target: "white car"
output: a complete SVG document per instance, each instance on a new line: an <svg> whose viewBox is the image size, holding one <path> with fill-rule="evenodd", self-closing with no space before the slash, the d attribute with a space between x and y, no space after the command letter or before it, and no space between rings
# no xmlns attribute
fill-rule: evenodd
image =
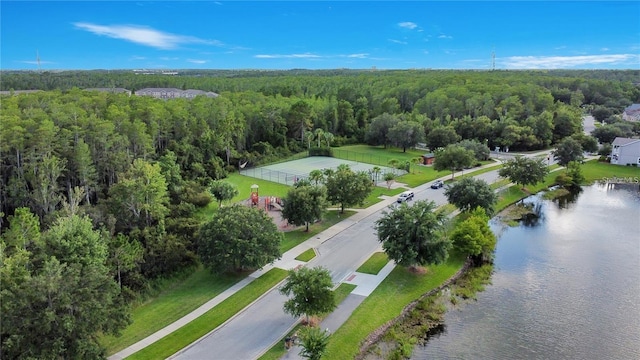
<svg viewBox="0 0 640 360"><path fill-rule="evenodd" d="M400 203L411 200L413 199L414 195L413 191L405 191L399 195L397 201L399 203Z"/></svg>

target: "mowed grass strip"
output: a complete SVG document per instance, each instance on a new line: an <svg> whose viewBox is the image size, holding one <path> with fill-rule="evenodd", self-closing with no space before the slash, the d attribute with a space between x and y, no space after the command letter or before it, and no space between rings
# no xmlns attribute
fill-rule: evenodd
<svg viewBox="0 0 640 360"><path fill-rule="evenodd" d="M311 260L316 256L315 252L313 248L310 248L301 254L296 257L295 260L306 262L307 262Z"/></svg>
<svg viewBox="0 0 640 360"><path fill-rule="evenodd" d="M408 271L405 267L397 266L381 284L364 301L353 313L351 317L331 336L323 359L333 360L353 359L359 351L360 344L371 333L388 321L393 319L399 315L404 307L425 293L439 286L454 275L462 266L464 261L459 258L450 258L446 263L435 266L429 266L426 274L415 274Z"/></svg>
<svg viewBox="0 0 640 360"><path fill-rule="evenodd" d="M407 189L401 188L389 189L386 187L374 186L373 190L369 196L364 200L362 205L356 205L354 208L362 209L367 208L379 202L383 201L382 196L386 196L391 197L397 195L406 190Z"/></svg>
<svg viewBox="0 0 640 360"><path fill-rule="evenodd" d="M121 332L121 336L103 336L100 341L106 349L108 354L113 354L143 339L186 315L244 278L247 274L237 275L215 275L205 268L200 267L185 279L176 279L171 287L152 299L132 309L132 323Z"/></svg>
<svg viewBox="0 0 640 360"><path fill-rule="evenodd" d="M129 357L126 359L164 359L174 354L200 338L222 324L234 315L257 299L263 294L286 278L289 273L285 270L274 268L261 276L198 318L186 325Z"/></svg>
<svg viewBox="0 0 640 360"><path fill-rule="evenodd" d="M356 270L357 272L375 275L377 275L380 271L389 261L387 254L383 252L376 252L364 263Z"/></svg>

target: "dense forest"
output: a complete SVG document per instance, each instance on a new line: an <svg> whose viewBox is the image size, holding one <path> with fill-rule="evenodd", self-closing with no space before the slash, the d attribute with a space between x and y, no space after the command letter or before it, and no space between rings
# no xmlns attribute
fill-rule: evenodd
<svg viewBox="0 0 640 360"><path fill-rule="evenodd" d="M309 149L309 135L319 129L330 134L333 147L351 143L405 147L424 141L431 150L469 139L493 147L527 150L548 148L564 138L581 134L583 113L591 112L618 136L640 135L639 126L621 121L618 116L627 105L640 102L639 71L367 71L345 70L317 71L189 71L173 75L147 75L124 71L2 72L1 90L43 90L38 92L3 95L0 102L0 213L2 280L9 279L20 291L3 294L3 345L22 343L5 332L12 320L5 316L13 305L14 317L29 316L19 312L21 301L52 293L51 286L90 280L110 295L96 314L108 320L108 327L116 328L125 321L111 312L144 289L149 280L166 276L198 263L194 239L200 225L196 212L213 200L208 188L213 180L223 179L241 163L260 164ZM148 87L169 87L215 91L220 97L166 100L102 91L87 91L83 88L125 88L133 91ZM77 238L94 239L91 249L79 250L82 243L71 243ZM402 135L407 128L420 130L409 142ZM110 330L106 328L89 328L86 332Z"/></svg>

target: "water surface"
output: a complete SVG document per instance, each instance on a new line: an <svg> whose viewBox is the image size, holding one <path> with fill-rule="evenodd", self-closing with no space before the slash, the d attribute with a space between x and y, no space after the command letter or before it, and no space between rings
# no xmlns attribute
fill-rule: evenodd
<svg viewBox="0 0 640 360"><path fill-rule="evenodd" d="M613 186L597 185L587 187L574 199L554 202L532 198L526 200L538 203L541 214L539 221L518 227L506 228L494 222L492 226L499 238L495 256L495 272L492 277L492 284L478 295L478 300L448 312L445 318L445 330L414 350L414 359L640 359L640 194L637 183Z"/></svg>

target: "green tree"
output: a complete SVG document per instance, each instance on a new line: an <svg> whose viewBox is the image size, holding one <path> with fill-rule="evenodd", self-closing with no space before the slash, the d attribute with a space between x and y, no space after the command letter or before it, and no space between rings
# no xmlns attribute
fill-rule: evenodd
<svg viewBox="0 0 640 360"><path fill-rule="evenodd" d="M406 266L423 266L431 264L439 264L446 261L451 243L441 232L445 218L443 214L435 211L437 205L432 201L416 201L411 207L404 203L389 213L384 212L382 218L376 221L375 227L380 241L386 254L399 265Z"/></svg>
<svg viewBox="0 0 640 360"><path fill-rule="evenodd" d="M624 135L623 131L619 128L611 125L604 125L594 129L591 133L591 135L596 138L599 142L604 144L606 143L610 144L614 141L616 137L620 137Z"/></svg>
<svg viewBox="0 0 640 360"><path fill-rule="evenodd" d="M450 170L452 173L452 180L454 177L456 170L461 170L472 165L474 162L474 152L463 148L457 145L448 145L447 147L435 153L435 158L433 167L435 171Z"/></svg>
<svg viewBox="0 0 640 360"><path fill-rule="evenodd" d="M345 165L338 168L337 170L326 175L325 185L327 189L327 200L333 204L340 204L341 210L342 214L346 206L350 206L363 203L363 202L371 192L373 188L369 175L365 171L353 172L350 167Z"/></svg>
<svg viewBox="0 0 640 360"><path fill-rule="evenodd" d="M384 113L372 119L365 133L365 140L368 144L373 145L384 145L385 149L389 145L390 141L389 134L390 130L400 121L396 116L388 114L389 113Z"/></svg>
<svg viewBox="0 0 640 360"><path fill-rule="evenodd" d="M425 137L424 128L421 124L413 121L400 121L389 130L388 137L391 143L396 146L403 149L403 153L407 151L405 149L414 147L418 143L423 142Z"/></svg>
<svg viewBox="0 0 640 360"><path fill-rule="evenodd" d="M559 142L556 149L553 153L555 159L560 165L565 166L572 161L581 161L583 158L583 149L579 141L571 137L568 137Z"/></svg>
<svg viewBox="0 0 640 360"><path fill-rule="evenodd" d="M565 183L562 185L575 189L579 189L582 183L586 180L582 172L581 166L579 162L575 161L570 161L567 165L566 173L563 179Z"/></svg>
<svg viewBox="0 0 640 360"><path fill-rule="evenodd" d="M322 330L318 327L305 327L301 332L301 343L302 349L300 352L301 356L310 360L320 360L325 352L329 341L330 334L326 330Z"/></svg>
<svg viewBox="0 0 640 360"><path fill-rule="evenodd" d="M131 239L127 236L122 234L117 234L108 242L109 254L108 260L115 272L118 283L121 289L123 287L122 280L123 273L133 270L143 260L144 250L141 244L136 239Z"/></svg>
<svg viewBox="0 0 640 360"><path fill-rule="evenodd" d="M396 176L395 173L391 172L385 172L383 176L383 178L387 185L387 188L390 189L395 180Z"/></svg>
<svg viewBox="0 0 640 360"><path fill-rule="evenodd" d="M239 192L236 186L228 182L221 180L215 180L210 183L209 190L213 196L219 203L219 207L221 207L223 201L228 201L232 199L237 196Z"/></svg>
<svg viewBox="0 0 640 360"><path fill-rule="evenodd" d="M0 245L4 249L0 254L0 273L2 285L0 306L2 313L2 356L11 359L92 359L105 357L104 350L97 341L99 334L116 334L129 323L129 313L120 295L120 291L107 266L107 246L102 234L93 230L91 220L86 217L72 216L58 219L47 232L42 234L42 243L30 251L19 249L5 249L4 240Z"/></svg>
<svg viewBox="0 0 640 360"><path fill-rule="evenodd" d="M321 219L322 215L326 209L326 190L324 187L308 185L291 188L285 197L284 206L282 210L282 215L288 222L297 226L306 225L305 231L309 231L309 223Z"/></svg>
<svg viewBox="0 0 640 360"><path fill-rule="evenodd" d="M38 218L27 208L16 208L14 215L9 216L8 219L10 226L3 235L3 239L8 247L17 249L30 250L35 246L40 243L40 226Z"/></svg>
<svg viewBox="0 0 640 360"><path fill-rule="evenodd" d="M488 224L489 218L483 208L477 206L470 214L470 216L456 226L451 235L451 239L455 248L462 253L473 259L475 264L480 265L482 261L489 259L495 247L497 241L495 236Z"/></svg>
<svg viewBox="0 0 640 360"><path fill-rule="evenodd" d="M493 207L497 200L496 194L484 180L469 177L458 181L446 189L444 193L448 200L448 202L453 204L461 210L467 212L480 207L490 216L493 212Z"/></svg>
<svg viewBox="0 0 640 360"><path fill-rule="evenodd" d="M29 174L30 182L32 190L32 198L36 206L37 211L41 218L48 214L52 213L58 206L62 198L60 193L61 187L57 180L62 176L66 169L66 159L61 159L54 155L46 154L38 164L32 164Z"/></svg>
<svg viewBox="0 0 640 360"><path fill-rule="evenodd" d="M583 134L585 133L581 133L573 136L571 137L573 138L579 142L583 150L584 151L590 153L596 153L598 150L598 141L595 137L587 135Z"/></svg>
<svg viewBox="0 0 640 360"><path fill-rule="evenodd" d="M310 316L318 315L331 312L335 309L336 305L334 293L332 290L333 284L330 273L327 269L320 267L311 268L301 267L302 268L290 270L289 275L283 286L280 288L280 292L286 296L292 296L284 304L284 311L289 314L295 317L305 315L308 321Z"/></svg>
<svg viewBox="0 0 640 360"><path fill-rule="evenodd" d="M483 144L478 141L474 139L472 140L466 139L457 143L457 145L465 149L472 151L476 160L479 161L483 161L488 160L490 155L490 151L489 147L485 144Z"/></svg>
<svg viewBox="0 0 640 360"><path fill-rule="evenodd" d="M204 265L214 272L240 271L246 269L257 269L280 258L280 251L279 247L284 235L279 231L273 221L263 210L237 205L227 207L221 208L213 215L211 220L202 225L198 235L198 253Z"/></svg>
<svg viewBox="0 0 640 360"><path fill-rule="evenodd" d="M309 174L309 180L313 182L316 186L324 180L324 175L322 171L317 169L313 169Z"/></svg>
<svg viewBox="0 0 640 360"><path fill-rule="evenodd" d="M136 159L127 171L119 176L118 182L110 188L109 193L113 211L120 223L125 228L140 226L144 227L153 225L164 220L164 216L168 213L167 205L169 201L166 180L158 164L152 164L142 159Z"/></svg>
<svg viewBox="0 0 640 360"><path fill-rule="evenodd" d="M443 148L447 146L455 143L460 140L460 136L456 132L454 128L449 126L439 126L434 128L427 134L426 139L428 145L430 149L434 151L439 148Z"/></svg>
<svg viewBox="0 0 640 360"><path fill-rule="evenodd" d="M544 159L536 159L519 156L514 159L506 162L505 162L503 166L499 171L499 175L502 177L508 178L514 183L524 187L527 185L534 185L540 182L542 182L549 171Z"/></svg>

